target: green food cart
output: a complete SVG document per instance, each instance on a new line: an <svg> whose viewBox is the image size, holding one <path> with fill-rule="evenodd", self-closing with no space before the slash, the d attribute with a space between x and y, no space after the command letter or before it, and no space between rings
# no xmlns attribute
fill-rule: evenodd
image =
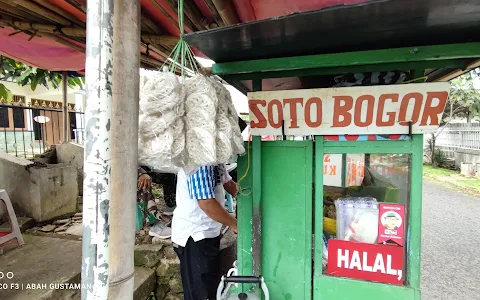
<svg viewBox="0 0 480 300"><path fill-rule="evenodd" d="M238 159L238 175L242 190L237 200L238 226L238 270L240 275L263 276L268 287L271 299L349 300L354 299L421 300L420 277L422 215L422 176L424 133L436 131L449 91L448 83L425 83L441 80L440 73L458 69L468 71L480 58L479 28L478 4L473 1L446 1L424 1L421 5L412 1L375 1L350 7L342 7L293 15L187 35L186 41L216 61L211 71L237 87L253 91L249 96L252 139L246 145L248 154ZM405 207L401 245L371 243L363 249L357 241L346 241L351 252L348 263L336 242L324 237L331 214L330 209L336 199L348 197L373 197L379 204L390 203ZM390 71L397 81L372 79L378 73L387 77ZM470 6L472 15L468 17L456 8ZM261 135L277 135L276 141L261 141ZM337 80L346 74L353 74L354 82ZM354 263L351 254L358 250L360 261ZM328 249L328 264L325 268L324 244ZM385 262L375 260L385 253ZM340 262L332 267L332 256ZM290 84L300 79L301 85ZM395 254L401 257L399 266ZM365 73L371 80L366 83ZM302 137L293 141L292 136ZM243 289L253 288L244 284Z"/></svg>

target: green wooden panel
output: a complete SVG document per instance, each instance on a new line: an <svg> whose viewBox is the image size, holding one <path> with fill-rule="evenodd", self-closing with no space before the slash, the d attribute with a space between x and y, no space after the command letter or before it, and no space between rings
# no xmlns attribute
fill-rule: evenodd
<svg viewBox="0 0 480 300"><path fill-rule="evenodd" d="M314 160L315 164L314 175L315 173L314 182L314 189L315 193L314 204L314 248L314 278L313 283L315 292L314 293L314 299L317 299L319 290L318 285L319 284L318 279L320 279L322 275L323 236L323 161L324 155L323 136L315 136L315 151Z"/></svg>
<svg viewBox="0 0 480 300"><path fill-rule="evenodd" d="M409 209L409 219L408 242L407 273L408 285L415 288L420 288L420 271L421 249L422 204L423 157L423 135L414 135L412 141L413 145L412 162L412 168L410 181L411 185Z"/></svg>
<svg viewBox="0 0 480 300"><path fill-rule="evenodd" d="M254 136L252 139L252 180L253 183L252 188L252 201L253 205L252 210L252 245L253 267L253 275L258 276L262 275L261 260L262 249L261 245L262 241L261 237L262 229L262 206L263 204L261 200L263 195L262 194L263 183L262 178L262 144L260 136Z"/></svg>
<svg viewBox="0 0 480 300"><path fill-rule="evenodd" d="M313 145L311 141L283 141L281 142L262 142L262 195L261 199L262 217L262 272L270 292L270 298L290 300L299 299L311 299L312 273L312 199Z"/></svg>
<svg viewBox="0 0 480 300"><path fill-rule="evenodd" d="M414 47L353 52L325 54L304 56L275 58L214 64L211 71L216 75L243 74L264 72L287 71L297 70L302 72L306 69L337 67L345 67L363 65L375 65L383 63L398 63L415 62L436 61L467 58L473 58L480 57L480 43L467 43L463 44L454 44Z"/></svg>
<svg viewBox="0 0 480 300"><path fill-rule="evenodd" d="M383 63L377 64L370 64L349 66L331 67L321 67L310 69L295 70L262 72L228 75L221 75L227 81L231 80L235 81L242 80L250 80L272 78L279 78L301 76L310 76L327 75L348 73L371 72L387 72L393 70L407 71L413 68L431 69L442 68L463 68L471 63L471 59L450 59L434 61L412 62Z"/></svg>
<svg viewBox="0 0 480 300"><path fill-rule="evenodd" d="M252 255L251 251L252 247L252 227L251 223L252 217L252 173L249 166L249 156L251 153L251 143L246 143L245 147L247 150L247 154L238 158L237 165L237 172L241 191L237 197L238 234L237 239L238 246L237 249L237 259L239 275L250 276L253 274ZM240 179L245 175L244 179L240 181ZM249 169L247 174L247 169Z"/></svg>
<svg viewBox="0 0 480 300"><path fill-rule="evenodd" d="M319 278L315 278L315 300L398 300L419 300L420 298L416 296L417 291L412 288L368 282L335 277L327 276L322 276Z"/></svg>

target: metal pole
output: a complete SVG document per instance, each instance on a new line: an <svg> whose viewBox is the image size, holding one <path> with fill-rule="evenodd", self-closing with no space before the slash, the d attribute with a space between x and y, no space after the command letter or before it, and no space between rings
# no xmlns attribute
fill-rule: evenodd
<svg viewBox="0 0 480 300"><path fill-rule="evenodd" d="M67 100L68 90L67 85L68 77L67 72L63 72L62 75L63 96L63 108L62 106L63 112L63 119L64 139L64 143L68 143L70 140L70 131L68 109L68 98Z"/></svg>
<svg viewBox="0 0 480 300"><path fill-rule="evenodd" d="M110 131L112 95L112 81L113 7L113 0L87 0L86 76L86 86L87 102L85 114L86 120L86 137L84 157L83 225L82 256L82 300L108 300L108 267L109 255L108 248L109 226L108 222L109 202L111 198L110 178L111 160Z"/></svg>
<svg viewBox="0 0 480 300"><path fill-rule="evenodd" d="M134 281L134 260L135 230L137 183L138 146L139 79L140 57L139 47L140 43L140 0L116 0L114 7L114 20L113 59L114 63L113 74L113 96L111 129L112 147L112 178L112 200L110 204L110 257L109 264L110 270L109 295L110 299L121 300L129 300L133 299Z"/></svg>

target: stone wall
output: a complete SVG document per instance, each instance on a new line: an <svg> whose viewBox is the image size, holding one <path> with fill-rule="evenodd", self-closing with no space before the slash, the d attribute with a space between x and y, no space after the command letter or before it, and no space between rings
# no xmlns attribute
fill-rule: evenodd
<svg viewBox="0 0 480 300"><path fill-rule="evenodd" d="M183 290L180 272L179 260L173 249L171 242L166 240L154 239L154 244L135 245L134 260L135 266L142 267L146 267L155 270L156 278L155 294L158 300L179 300L183 300Z"/></svg>
<svg viewBox="0 0 480 300"><path fill-rule="evenodd" d="M134 257L135 266L149 268L155 270L156 278L156 283L154 291L158 300L183 300L183 290L180 271L179 261L170 240L164 240L153 237L152 244L143 244L135 246ZM230 229L222 238L220 248L220 252L218 260L218 270L219 276L217 280L219 283L221 275L226 273L231 267L236 258L236 236Z"/></svg>
<svg viewBox="0 0 480 300"><path fill-rule="evenodd" d="M480 149L475 149L457 148L454 155L455 159L456 167L460 167L462 163L470 163L476 165L476 164L480 164Z"/></svg>
<svg viewBox="0 0 480 300"><path fill-rule="evenodd" d="M6 190L18 215L25 215L31 217L37 222L44 222L59 217L75 213L78 193L77 174L77 169L71 166L60 164L48 165L44 167L37 167L30 161L12 156L0 151L0 189Z"/></svg>
<svg viewBox="0 0 480 300"><path fill-rule="evenodd" d="M77 173L78 187L79 195L83 195L83 180L84 176L83 172L84 158L84 146L73 143L65 144L56 145L56 154L58 162L66 164L73 166L77 168Z"/></svg>

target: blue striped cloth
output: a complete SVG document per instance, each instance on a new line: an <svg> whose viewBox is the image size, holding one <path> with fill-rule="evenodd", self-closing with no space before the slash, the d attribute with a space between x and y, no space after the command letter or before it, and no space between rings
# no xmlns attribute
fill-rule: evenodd
<svg viewBox="0 0 480 300"><path fill-rule="evenodd" d="M193 174L187 179L189 194L191 199L201 200L202 199L215 199L215 187L218 183L219 179L217 168L216 166L202 166Z"/></svg>

